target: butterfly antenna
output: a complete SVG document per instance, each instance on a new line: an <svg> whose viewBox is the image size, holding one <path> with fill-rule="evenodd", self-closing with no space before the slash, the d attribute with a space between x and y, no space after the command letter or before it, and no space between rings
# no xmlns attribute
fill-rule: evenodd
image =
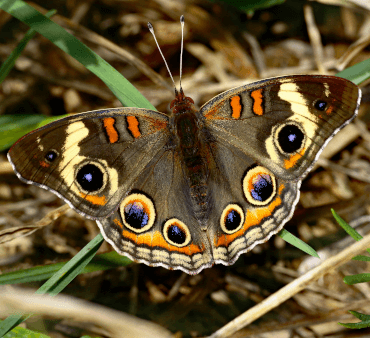
<svg viewBox="0 0 370 338"><path fill-rule="evenodd" d="M181 83L182 75L182 69L183 57L183 53L184 35L184 15L181 15L180 19L181 27L181 45L180 62L180 92L182 92L182 87Z"/></svg>
<svg viewBox="0 0 370 338"><path fill-rule="evenodd" d="M177 93L177 91L175 83L168 65L164 56L159 45L154 32L153 26L149 21L148 24L148 28L151 33L153 36L156 43L158 49L163 59L169 74L171 78L174 85L176 95Z"/></svg>

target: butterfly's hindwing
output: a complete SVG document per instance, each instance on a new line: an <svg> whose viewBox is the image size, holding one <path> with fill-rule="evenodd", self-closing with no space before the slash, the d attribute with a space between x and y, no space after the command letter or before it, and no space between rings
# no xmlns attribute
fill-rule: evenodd
<svg viewBox="0 0 370 338"><path fill-rule="evenodd" d="M181 158L175 149L168 149L155 156L145 169L137 178L131 190L127 196L121 203L118 209L108 219L98 221L98 223L105 237L117 251L137 261L144 262L152 266L162 266L173 269L180 269L192 274L197 273L204 268L213 264L212 256L208 239L205 232L201 228L190 201L190 189L186 178L183 173L183 164Z"/></svg>

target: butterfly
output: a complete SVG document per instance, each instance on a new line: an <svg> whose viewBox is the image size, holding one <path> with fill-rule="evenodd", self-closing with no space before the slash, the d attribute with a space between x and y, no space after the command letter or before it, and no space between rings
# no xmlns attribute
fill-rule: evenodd
<svg viewBox="0 0 370 338"><path fill-rule="evenodd" d="M67 117L30 132L15 143L8 152L8 158L20 180L50 190L64 200L77 212L96 221L104 237L118 253L149 265L182 270L189 274L195 274L216 263L232 265L241 254L266 241L280 230L291 217L299 198L301 181L313 166L323 148L336 133L356 116L361 98L361 91L354 83L340 77L313 75L294 75L271 78L231 89L214 97L198 110L190 97L186 97L181 86L170 106L171 114L146 109L125 107L86 112Z"/></svg>

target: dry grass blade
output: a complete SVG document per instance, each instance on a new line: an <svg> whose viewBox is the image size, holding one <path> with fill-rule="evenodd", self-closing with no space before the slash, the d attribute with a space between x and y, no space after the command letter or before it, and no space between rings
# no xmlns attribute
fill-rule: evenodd
<svg viewBox="0 0 370 338"><path fill-rule="evenodd" d="M296 294L306 288L306 286L315 281L330 271L338 267L347 262L370 246L370 235L367 235L360 241L352 245L338 254L326 260L321 264L282 288L264 300L260 303L236 318L210 336L209 338L224 338L230 336L242 328L248 325L282 303L289 299Z"/></svg>
<svg viewBox="0 0 370 338"><path fill-rule="evenodd" d="M261 335L264 333L274 333L277 335L282 331L292 330L316 325L324 323L336 322L341 321L347 321L354 317L347 311L354 309L362 309L369 306L369 300L367 299L365 300L355 301L340 308L339 309L318 315L315 315L308 317L279 324L276 323L264 325L257 328L250 328L244 329L239 332L232 337L235 338L240 338L251 337L258 334ZM330 335L331 338L337 338L350 337L347 335L343 336L341 333L337 336ZM363 335L354 336L357 338L364 337L368 337L368 332L364 332ZM321 336L315 335L306 336L305 337L315 338Z"/></svg>
<svg viewBox="0 0 370 338"><path fill-rule="evenodd" d="M320 157L325 158L330 158L339 152L344 149L352 142L358 138L361 134L357 127L353 124L349 124L339 131L328 144L320 155Z"/></svg>
<svg viewBox="0 0 370 338"><path fill-rule="evenodd" d="M328 5L332 5L345 6L351 8L356 8L356 6L370 10L370 2L367 1L369 0L315 0L318 2Z"/></svg>
<svg viewBox="0 0 370 338"><path fill-rule="evenodd" d="M328 160L324 158L319 158L317 164L325 168L330 168L331 170L343 173L357 180L362 181L368 183L370 183L370 176L368 173L359 171L358 169L353 169L347 168L341 165L339 165Z"/></svg>
<svg viewBox="0 0 370 338"><path fill-rule="evenodd" d="M336 67L337 70L340 71L344 70L346 67L351 61L354 58L364 49L370 44L370 34L361 37L351 45L348 48L344 54L338 59L338 63Z"/></svg>
<svg viewBox="0 0 370 338"><path fill-rule="evenodd" d="M53 18L53 22L54 21L63 27L69 29L73 31L75 35L85 40L101 46L111 51L120 57L127 62L136 67L144 74L149 78L155 83L167 89L173 94L173 88L164 80L162 76L157 73L151 68L142 61L129 52L118 46L114 43L94 32L77 24L74 22L60 15L55 15ZM32 6L44 14L48 11L37 4L31 3Z"/></svg>
<svg viewBox="0 0 370 338"><path fill-rule="evenodd" d="M58 295L53 297L46 295L39 295L35 294L31 291L26 291L18 288L11 292L9 288L3 287L0 290L0 316L5 316L13 312L30 313L49 316L56 318L72 318L77 321L92 323L103 328L112 335L110 337L121 338L160 338L171 337L170 331L158 325L142 319L114 310L69 296Z"/></svg>
<svg viewBox="0 0 370 338"><path fill-rule="evenodd" d="M315 22L313 11L311 5L304 5L304 15L307 27L307 29L310 40L313 50L315 59L319 72L323 74L327 74L327 70L325 69L323 61L324 57L323 47L321 39L320 33Z"/></svg>
<svg viewBox="0 0 370 338"><path fill-rule="evenodd" d="M255 36L247 32L243 32L243 37L249 44L251 48L251 52L253 57L253 60L256 66L257 70L259 74L262 78L264 77L264 73L266 70L266 63L265 59L264 54L258 41Z"/></svg>
<svg viewBox="0 0 370 338"><path fill-rule="evenodd" d="M50 212L43 218L34 225L28 225L10 228L0 231L0 244L14 240L16 238L22 237L30 235L41 228L48 225L53 221L63 215L66 211L71 208L66 204Z"/></svg>
<svg viewBox="0 0 370 338"><path fill-rule="evenodd" d="M13 169L11 165L8 161L3 161L5 162L0 162L0 175L11 174L15 173L14 172Z"/></svg>

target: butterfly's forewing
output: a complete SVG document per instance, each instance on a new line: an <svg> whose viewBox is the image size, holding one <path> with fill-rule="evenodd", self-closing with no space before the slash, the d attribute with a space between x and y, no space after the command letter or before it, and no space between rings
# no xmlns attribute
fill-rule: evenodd
<svg viewBox="0 0 370 338"><path fill-rule="evenodd" d="M117 206L137 176L151 160L154 155L163 149L168 140L168 117L163 114L145 109L129 108L117 108L74 115L57 121L34 131L21 138L10 150L8 156L18 176L28 183L35 184L52 191L61 197L75 209L82 214L92 218L103 218L108 216Z"/></svg>
<svg viewBox="0 0 370 338"><path fill-rule="evenodd" d="M326 142L341 128L352 120L357 112L361 96L361 92L358 87L349 81L338 77L328 76L314 76L302 75L275 78L232 89L217 96L203 106L200 111L200 115L204 117L205 125L215 138L225 141L240 149L247 155L282 178L296 180L302 178L312 166Z"/></svg>

